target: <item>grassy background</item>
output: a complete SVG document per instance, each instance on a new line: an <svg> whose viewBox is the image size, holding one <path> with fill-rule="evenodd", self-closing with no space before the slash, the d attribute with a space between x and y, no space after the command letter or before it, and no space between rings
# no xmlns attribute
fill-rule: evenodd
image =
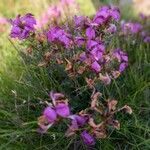
<svg viewBox="0 0 150 150"><path fill-rule="evenodd" d="M83 150L87 148L83 145L78 147L80 141L78 136L71 139L66 139L63 134L65 127L61 126L56 130L55 127L49 130L48 134L42 136L36 133L37 123L37 118L41 113L43 106L43 101L48 100L48 91L51 89L65 90L72 97L72 101L78 100L83 106L85 102L85 99L89 97L89 92L84 89L80 90L80 95L76 98L69 87L77 85L74 82L66 84L62 82L60 86L58 81L63 79L56 73L48 69L39 69L34 65L27 65L24 61L18 54L19 49L16 42L14 46L8 39L9 27L8 30L0 35L0 150L28 150L32 149L43 150L69 150L75 149ZM133 44L130 39L120 40L117 37L113 39L112 45L118 46L127 50L129 54L129 67L125 73L118 79L111 84L111 86L101 87L97 87L104 93L104 97L108 96L119 100L119 106L126 104L130 105L133 109L133 115L129 116L130 115L125 116L120 113L116 116L121 123L121 130L111 132L107 139L102 140L98 140L95 150L112 150L116 149L123 150L146 150L150 149L150 83L149 79L150 73L150 52L149 54L150 46L143 44L139 41ZM20 13L33 12L37 17L42 10L42 9L47 7L47 0L42 1L38 0L34 1L26 0L22 1L16 0L8 0L8 3L4 0L0 4L0 16L13 17ZM86 1L80 1L82 13L89 15L95 13L94 5L90 0ZM125 13L123 17L128 18L129 14ZM65 89L61 89L64 85Z"/></svg>

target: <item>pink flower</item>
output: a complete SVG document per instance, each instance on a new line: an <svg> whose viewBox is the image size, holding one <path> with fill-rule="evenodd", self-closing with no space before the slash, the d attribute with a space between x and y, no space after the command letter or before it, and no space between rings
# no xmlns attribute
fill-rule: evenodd
<svg viewBox="0 0 150 150"><path fill-rule="evenodd" d="M6 18L0 18L0 24L3 25L7 24L8 22Z"/></svg>

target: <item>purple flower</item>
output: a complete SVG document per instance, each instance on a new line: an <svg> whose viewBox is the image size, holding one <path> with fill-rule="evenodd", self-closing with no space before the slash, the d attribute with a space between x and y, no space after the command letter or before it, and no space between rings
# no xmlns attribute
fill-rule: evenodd
<svg viewBox="0 0 150 150"><path fill-rule="evenodd" d="M99 25L103 24L106 20L107 22L107 20L109 17L109 11L108 13L109 7L105 6L103 6L103 7L99 9L95 16L93 20L93 22L98 24Z"/></svg>
<svg viewBox="0 0 150 150"><path fill-rule="evenodd" d="M127 68L128 64L129 63L123 63L125 62L121 63L119 67L119 71L122 72Z"/></svg>
<svg viewBox="0 0 150 150"><path fill-rule="evenodd" d="M123 23L121 27L124 34L127 34L129 32L132 34L136 34L140 32L142 29L143 28L141 24L139 23L135 23L129 22L127 23Z"/></svg>
<svg viewBox="0 0 150 150"><path fill-rule="evenodd" d="M120 19L120 13L119 8L115 7L113 7L112 9L111 7L110 14L111 16L114 20L119 21Z"/></svg>
<svg viewBox="0 0 150 150"><path fill-rule="evenodd" d="M57 120L57 115L54 109L48 106L48 107L45 108L43 114L47 119L49 123L51 123L55 122L56 118Z"/></svg>
<svg viewBox="0 0 150 150"><path fill-rule="evenodd" d="M83 16L75 16L74 19L74 21L76 28L80 28L78 27L83 28L84 27L86 20L87 19Z"/></svg>
<svg viewBox="0 0 150 150"><path fill-rule="evenodd" d="M75 43L78 44L76 45L80 47L81 46L85 44L85 39L82 37L75 37Z"/></svg>
<svg viewBox="0 0 150 150"><path fill-rule="evenodd" d="M55 107L56 113L60 116L64 118L68 117L70 114L70 110L68 105L64 103L58 103Z"/></svg>
<svg viewBox="0 0 150 150"><path fill-rule="evenodd" d="M113 53L113 55L119 62L124 61L124 62L128 62L128 57L127 53L124 52L120 49L116 49Z"/></svg>
<svg viewBox="0 0 150 150"><path fill-rule="evenodd" d="M120 13L119 9L115 7L104 6L100 8L96 14L93 20L93 22L98 24L99 25L100 25L106 22L112 18L113 19L117 21L120 19Z"/></svg>
<svg viewBox="0 0 150 150"><path fill-rule="evenodd" d="M89 54L92 54L93 58L97 61L98 61L102 58L103 54L104 53L96 48L95 48L89 52L91 53Z"/></svg>
<svg viewBox="0 0 150 150"><path fill-rule="evenodd" d="M147 16L145 14L141 13L140 12L139 17L143 20L147 19Z"/></svg>
<svg viewBox="0 0 150 150"><path fill-rule="evenodd" d="M59 99L64 97L65 96L61 93L58 93L51 91L49 95L52 100L53 104L56 105L56 101L59 100Z"/></svg>
<svg viewBox="0 0 150 150"><path fill-rule="evenodd" d="M148 36L144 38L144 42L146 43L150 43L150 36Z"/></svg>
<svg viewBox="0 0 150 150"><path fill-rule="evenodd" d="M95 38L95 30L91 27L90 27L86 29L86 36L89 38L87 39L91 39Z"/></svg>
<svg viewBox="0 0 150 150"><path fill-rule="evenodd" d="M88 48L86 49L90 49L89 50L98 45L98 42L94 40L88 40L87 43L86 47Z"/></svg>
<svg viewBox="0 0 150 150"><path fill-rule="evenodd" d="M104 52L105 48L104 44L101 42L100 42L93 40L88 40L86 46L89 51L93 51L91 50L95 49L99 51Z"/></svg>
<svg viewBox="0 0 150 150"><path fill-rule="evenodd" d="M133 23L131 26L131 32L133 33L137 33L141 31L142 27L143 26L139 23Z"/></svg>
<svg viewBox="0 0 150 150"><path fill-rule="evenodd" d="M87 115L82 115L84 116L78 115L72 115L68 117L71 118L73 121L74 123L75 121L78 127L82 127L88 122L89 118L89 116Z"/></svg>
<svg viewBox="0 0 150 150"><path fill-rule="evenodd" d="M144 39L147 35L147 31L142 31L141 34L141 35Z"/></svg>
<svg viewBox="0 0 150 150"><path fill-rule="evenodd" d="M85 129L81 134L81 137L84 143L88 146L96 145L95 144L95 140L93 136L89 134Z"/></svg>
<svg viewBox="0 0 150 150"><path fill-rule="evenodd" d="M97 73L99 73L101 71L101 67L97 61L95 61L91 64L91 68Z"/></svg>
<svg viewBox="0 0 150 150"><path fill-rule="evenodd" d="M26 14L26 15L21 17L19 14L16 18L17 19L11 20L10 21L12 25L12 27L10 35L12 38L26 39L32 31L33 33L35 29L34 26L36 24L36 20L34 18L32 14Z"/></svg>
<svg viewBox="0 0 150 150"><path fill-rule="evenodd" d="M85 61L87 58L86 53L84 52L80 54L80 61Z"/></svg>
<svg viewBox="0 0 150 150"><path fill-rule="evenodd" d="M62 29L59 27L54 27L50 28L50 29L47 34L48 40L50 42L56 42L57 43L58 42L62 44L67 48L69 48L71 45L72 44L71 35L67 33Z"/></svg>

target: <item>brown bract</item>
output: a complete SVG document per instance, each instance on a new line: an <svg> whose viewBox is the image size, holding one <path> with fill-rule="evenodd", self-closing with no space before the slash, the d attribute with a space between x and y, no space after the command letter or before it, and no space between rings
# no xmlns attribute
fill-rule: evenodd
<svg viewBox="0 0 150 150"><path fill-rule="evenodd" d="M132 114L133 111L130 106L126 105L122 108L124 109L126 113Z"/></svg>
<svg viewBox="0 0 150 150"><path fill-rule="evenodd" d="M44 67L48 65L48 62L44 61L42 63L41 61L38 65L38 67Z"/></svg>
<svg viewBox="0 0 150 150"><path fill-rule="evenodd" d="M42 116L38 117L38 125L48 125L48 122L45 116L43 114Z"/></svg>
<svg viewBox="0 0 150 150"><path fill-rule="evenodd" d="M86 68L87 67L79 66L78 71L77 70L78 74L83 74Z"/></svg>
<svg viewBox="0 0 150 150"><path fill-rule="evenodd" d="M48 39L46 37L45 34L36 34L35 39L41 43L42 43Z"/></svg>
<svg viewBox="0 0 150 150"><path fill-rule="evenodd" d="M44 54L44 58L46 61L50 61L50 59L52 55L53 51L49 52L47 52Z"/></svg>
<svg viewBox="0 0 150 150"><path fill-rule="evenodd" d="M98 123L100 124L95 124L94 119L92 118L90 118L88 123L91 128L92 128L92 132L95 134L96 138L100 139L108 137L107 136L106 131L106 127L104 123L105 122Z"/></svg>
<svg viewBox="0 0 150 150"><path fill-rule="evenodd" d="M109 113L112 113L110 112L116 110L116 106L118 102L116 101L118 100L108 100L107 103Z"/></svg>
<svg viewBox="0 0 150 150"><path fill-rule="evenodd" d="M94 87L96 78L92 79L86 77L85 80L89 88L92 89Z"/></svg>
<svg viewBox="0 0 150 150"><path fill-rule="evenodd" d="M115 79L119 77L120 76L120 72L118 71L112 71L112 75L114 78Z"/></svg>
<svg viewBox="0 0 150 150"><path fill-rule="evenodd" d="M30 54L31 56L33 48L32 47L28 47L26 50L27 54Z"/></svg>
<svg viewBox="0 0 150 150"><path fill-rule="evenodd" d="M120 124L118 120L114 120L113 118L109 118L109 120L107 120L107 123L110 125L114 128L118 130L120 129Z"/></svg>
<svg viewBox="0 0 150 150"><path fill-rule="evenodd" d="M98 99L102 94L100 92L96 92L93 96L92 94L91 101L91 108L94 108L98 106Z"/></svg>
<svg viewBox="0 0 150 150"><path fill-rule="evenodd" d="M65 58L66 62L67 62L66 69L64 70L69 71L73 69L73 65L72 64L69 60Z"/></svg>

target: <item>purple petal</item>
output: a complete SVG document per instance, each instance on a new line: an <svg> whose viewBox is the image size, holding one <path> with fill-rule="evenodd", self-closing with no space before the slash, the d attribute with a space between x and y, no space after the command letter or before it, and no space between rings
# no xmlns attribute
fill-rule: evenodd
<svg viewBox="0 0 150 150"><path fill-rule="evenodd" d="M99 73L101 71L101 67L96 60L95 63L94 61L91 65L91 68L97 73Z"/></svg>
<svg viewBox="0 0 150 150"><path fill-rule="evenodd" d="M59 27L54 27L50 28L50 29L47 33L47 37L49 42L59 42L60 43L67 48L69 48L70 47L72 43L71 34L69 34Z"/></svg>
<svg viewBox="0 0 150 150"><path fill-rule="evenodd" d="M126 63L121 63L119 67L119 71L122 72L127 68L128 64Z"/></svg>
<svg viewBox="0 0 150 150"><path fill-rule="evenodd" d="M150 36L147 36L144 40L145 43L150 43Z"/></svg>
<svg viewBox="0 0 150 150"><path fill-rule="evenodd" d="M98 61L102 58L103 54L104 53L100 51L95 48L96 49L94 49L91 51L90 52L96 61Z"/></svg>
<svg viewBox="0 0 150 150"><path fill-rule="evenodd" d="M120 12L118 8L116 7L114 8L112 8L110 12L111 17L115 20L118 21L120 20Z"/></svg>
<svg viewBox="0 0 150 150"><path fill-rule="evenodd" d="M82 37L76 37L75 40L75 42L79 47L85 44L85 39Z"/></svg>
<svg viewBox="0 0 150 150"><path fill-rule="evenodd" d="M75 16L74 19L75 25L77 28L80 27L82 28L84 26L86 19L84 16Z"/></svg>
<svg viewBox="0 0 150 150"><path fill-rule="evenodd" d="M141 31L142 29L142 25L139 23L133 23L131 27L131 32L133 33L137 33Z"/></svg>
<svg viewBox="0 0 150 150"><path fill-rule="evenodd" d="M80 54L80 61L85 61L87 58L86 53L84 52Z"/></svg>
<svg viewBox="0 0 150 150"><path fill-rule="evenodd" d="M68 117L70 114L70 110L68 105L64 103L58 103L55 108L56 109L56 113L60 116L64 118Z"/></svg>
<svg viewBox="0 0 150 150"><path fill-rule="evenodd" d="M93 136L89 134L85 129L81 134L81 137L84 143L89 146L95 145L95 140Z"/></svg>
<svg viewBox="0 0 150 150"><path fill-rule="evenodd" d="M87 115L82 116L78 115L72 115L68 117L70 118L74 121L76 122L76 123L79 127L83 127L88 121L89 120L89 116Z"/></svg>
<svg viewBox="0 0 150 150"><path fill-rule="evenodd" d="M95 30L91 27L90 27L86 29L86 36L90 39L96 38L95 37Z"/></svg>
<svg viewBox="0 0 150 150"><path fill-rule="evenodd" d="M86 47L88 48L86 49L91 49L95 46L98 45L98 42L93 40L88 40L87 43Z"/></svg>
<svg viewBox="0 0 150 150"><path fill-rule="evenodd" d="M64 97L64 94L60 93L58 93L51 91L49 95L52 100L53 104L55 105L57 100Z"/></svg>
<svg viewBox="0 0 150 150"><path fill-rule="evenodd" d="M54 109L50 107L46 107L44 110L43 114L47 119L49 122L49 123L53 123L57 118L57 115Z"/></svg>

